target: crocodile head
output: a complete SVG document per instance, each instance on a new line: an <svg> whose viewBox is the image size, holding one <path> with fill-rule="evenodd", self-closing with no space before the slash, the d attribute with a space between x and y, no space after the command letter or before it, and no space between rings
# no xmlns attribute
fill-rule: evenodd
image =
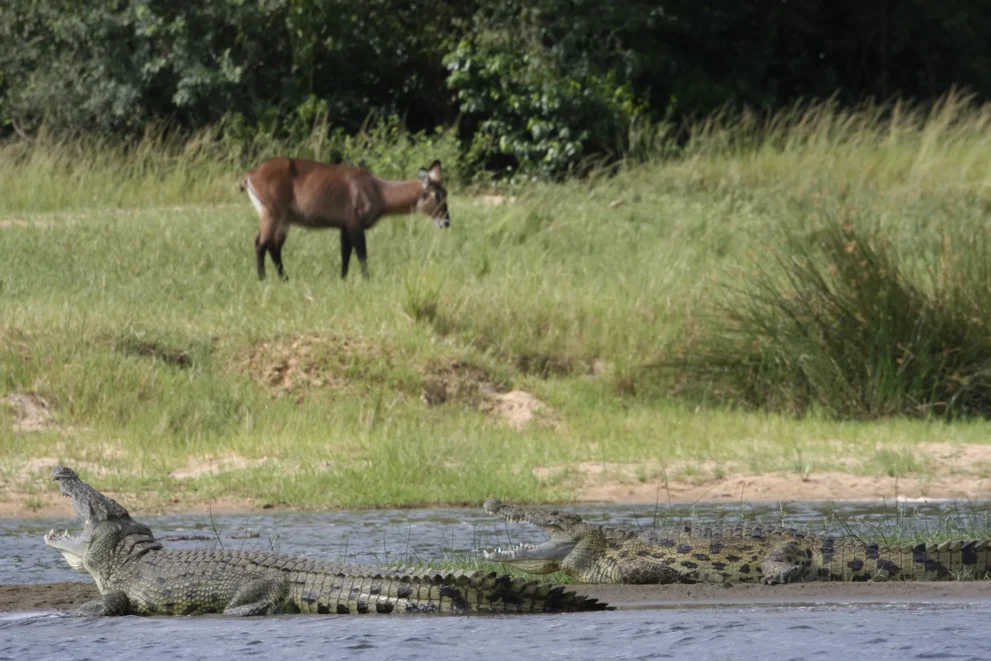
<svg viewBox="0 0 991 661"><path fill-rule="evenodd" d="M483 505L486 512L492 515L501 516L508 522L515 523L523 522L543 528L551 537L541 544L522 544L508 548L482 552L486 560L510 564L527 573L543 574L562 571L575 576L581 575L589 566L600 558L607 544L598 525L584 523L578 515L539 508L524 508L489 498Z"/></svg>
<svg viewBox="0 0 991 661"><path fill-rule="evenodd" d="M83 520L83 529L80 534L73 536L67 531L58 534L53 530L44 536L44 541L47 545L60 551L70 566L78 572L91 574L99 587L102 580L124 563L123 555L134 553L141 549L160 546L146 526L132 520L125 508L79 479L78 475L69 467L57 466L52 469L52 480L58 482L61 494L70 499L76 512ZM122 544L127 537L133 537L130 544Z"/></svg>

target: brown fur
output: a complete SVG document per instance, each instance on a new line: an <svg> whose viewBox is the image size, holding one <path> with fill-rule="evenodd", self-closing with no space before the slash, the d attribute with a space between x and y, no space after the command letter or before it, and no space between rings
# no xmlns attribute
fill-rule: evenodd
<svg viewBox="0 0 991 661"><path fill-rule="evenodd" d="M259 231L255 242L258 277L265 278L265 253L270 254L280 276L286 278L280 254L291 224L311 228L335 228L340 230L342 263L341 276L346 277L352 250L357 253L363 274L367 275L365 233L383 216L421 212L433 218L438 227L448 227L450 222L447 206L447 193L443 187L440 161L434 161L429 170L421 169L416 180L392 181L381 179L362 168L340 165L333 165L301 159L280 157L267 160L246 174L241 187L248 192L259 216Z"/></svg>

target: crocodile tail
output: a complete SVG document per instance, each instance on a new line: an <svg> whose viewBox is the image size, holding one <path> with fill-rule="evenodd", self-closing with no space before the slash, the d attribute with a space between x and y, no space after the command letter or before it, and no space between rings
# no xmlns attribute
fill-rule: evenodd
<svg viewBox="0 0 991 661"><path fill-rule="evenodd" d="M991 577L991 540L956 540L935 544L919 544L910 548L913 570L913 577L917 580L963 580L986 579Z"/></svg>
<svg viewBox="0 0 991 661"><path fill-rule="evenodd" d="M400 569L357 575L339 574L333 577L332 585L304 586L297 598L301 611L328 614L415 612L422 613L550 613L607 610L608 605L553 584L511 578L494 572L469 571L438 572Z"/></svg>
<svg viewBox="0 0 991 661"><path fill-rule="evenodd" d="M991 540L958 540L939 543L922 543L912 546L892 546L858 543L851 540L835 540L832 544L827 542L822 548L824 564L833 580L917 580L928 581L951 580L970 580L991 578Z"/></svg>
<svg viewBox="0 0 991 661"><path fill-rule="evenodd" d="M494 572L484 573L480 572L469 580L468 594L473 597L473 591L477 591L479 602L478 612L554 613L611 610L606 603L579 594L562 586L534 580L515 579L507 575L499 575Z"/></svg>

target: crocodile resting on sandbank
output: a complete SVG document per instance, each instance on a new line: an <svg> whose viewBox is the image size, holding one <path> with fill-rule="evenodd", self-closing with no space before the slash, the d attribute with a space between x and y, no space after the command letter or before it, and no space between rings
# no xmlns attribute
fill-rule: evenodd
<svg viewBox="0 0 991 661"><path fill-rule="evenodd" d="M148 527L132 519L124 507L83 482L71 468L56 466L51 475L85 524L80 536L48 532L43 541L61 552L73 569L91 575L102 597L85 603L75 612L79 615L185 615L212 613L247 616L280 613L358 614L416 613L537 613L605 610L606 604L544 582L521 580L482 571L440 571L428 569L385 568L319 561L266 551L200 550L165 549Z"/></svg>
<svg viewBox="0 0 991 661"><path fill-rule="evenodd" d="M775 584L814 581L921 581L978 580L991 578L991 540L958 541L902 546L866 543L854 537L820 536L789 528L750 525L688 525L651 529L642 532L588 523L575 514L536 507L522 507L491 499L484 504L485 511L513 523L522 522L541 527L551 536L547 542L483 552L484 559L509 564L523 571L538 574L562 571L581 583L645 584L682 583L752 583Z"/></svg>

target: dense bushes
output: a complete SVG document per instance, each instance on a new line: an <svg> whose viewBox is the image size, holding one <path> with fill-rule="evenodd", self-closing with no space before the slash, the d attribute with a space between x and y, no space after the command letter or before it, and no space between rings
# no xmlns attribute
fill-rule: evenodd
<svg viewBox="0 0 991 661"><path fill-rule="evenodd" d="M153 120L193 131L227 118L228 124L281 137L310 130L315 117L325 117L332 125L354 133L369 115L402 117L412 131L451 125L460 117L462 146L477 162L493 167L518 167L540 174L561 173L589 158L622 156L629 145L629 130L668 118L705 115L720 106L746 104L771 111L797 99L837 95L844 103L868 96L931 99L955 85L971 88L983 99L991 89L991 59L985 55L991 36L991 5L970 0L862 4L847 0L757 0L753 2L666 0L507 0L500 3L379 0L283 0L196 2L188 0L115 0L90 4L73 0L0 0L0 132L31 134L44 122L54 134L94 132L131 137Z"/></svg>

